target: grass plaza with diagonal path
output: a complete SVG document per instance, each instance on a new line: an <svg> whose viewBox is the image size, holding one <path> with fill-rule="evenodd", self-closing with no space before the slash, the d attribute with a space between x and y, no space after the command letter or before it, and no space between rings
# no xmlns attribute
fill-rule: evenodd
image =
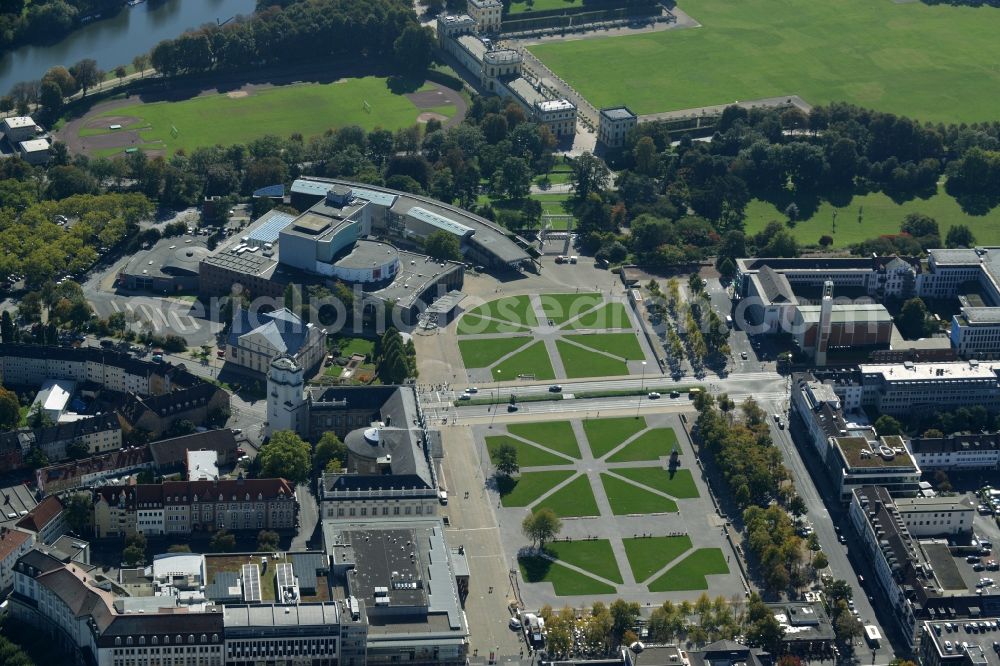
<svg viewBox="0 0 1000 666"><path fill-rule="evenodd" d="M501 297L471 308L459 317L455 326L460 353L470 381L477 382L525 379L545 380L596 377L622 376L640 373L643 364L653 359L644 337L637 335L638 323L627 304L595 292L533 294Z"/></svg>
<svg viewBox="0 0 1000 666"><path fill-rule="evenodd" d="M743 594L738 577L728 564L731 553L721 529L724 522L714 510L678 414L649 414L645 416L516 422L505 425L477 426L474 430L494 484L501 537L508 559L519 564L522 600L531 607L585 603L608 594L644 601L694 599L693 591L708 589L712 595ZM562 531L540 551L520 531L525 517L544 508L551 509L562 521ZM517 452L520 471L509 479L492 475L492 461L499 445L510 444Z"/></svg>

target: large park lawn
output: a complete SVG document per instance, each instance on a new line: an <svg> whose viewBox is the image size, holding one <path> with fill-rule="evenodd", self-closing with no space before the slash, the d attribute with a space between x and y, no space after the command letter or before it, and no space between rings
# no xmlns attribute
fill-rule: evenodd
<svg viewBox="0 0 1000 666"><path fill-rule="evenodd" d="M958 203L942 190L928 199L917 198L898 204L881 192L852 197L849 202L840 202L836 205L823 201L815 212L800 219L790 231L801 244L816 245L823 234L834 237L834 248L844 248L851 244L882 235L898 233L903 217L912 212L921 212L938 220L942 239L952 225L963 224L969 227L979 244L1000 244L1000 208L995 208L984 216L971 216L962 211ZM746 233L752 234L762 230L771 220L785 221L785 215L772 203L753 199L747 208ZM834 230L834 211L837 216Z"/></svg>
<svg viewBox="0 0 1000 666"><path fill-rule="evenodd" d="M321 134L330 128L357 125L369 130L379 127L393 130L413 125L421 112L408 98L389 89L385 78L364 77L323 84L305 83L252 90L249 95L233 94L205 95L181 101L144 103L108 110L103 116L137 118L125 128L138 130L146 148L164 148L169 154L181 149L189 151L199 147L245 143L268 134L286 137L297 132L307 137ZM451 116L457 111L452 105L435 111ZM371 113L362 108L364 100L370 105ZM90 129L82 132L91 135L100 132ZM427 83L421 90L431 88Z"/></svg>
<svg viewBox="0 0 1000 666"><path fill-rule="evenodd" d="M644 114L797 93L812 104L843 101L932 121L972 122L994 120L1000 97L1000 68L995 66L1000 56L1000 11L985 7L928 6L921 2L897 3L887 0L847 0L831 3L790 0L685 0L679 5L703 27L610 38L554 41L529 48L597 107L627 103L636 113Z"/></svg>

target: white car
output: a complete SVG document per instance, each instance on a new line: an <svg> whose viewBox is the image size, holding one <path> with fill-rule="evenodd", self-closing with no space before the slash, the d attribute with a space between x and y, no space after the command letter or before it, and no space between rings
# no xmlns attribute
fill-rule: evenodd
<svg viewBox="0 0 1000 666"><path fill-rule="evenodd" d="M466 392L470 394L474 394L478 393L478 388L476 387L470 387L466 389Z"/></svg>
<svg viewBox="0 0 1000 666"><path fill-rule="evenodd" d="M471 400L472 395L468 393L464 393L460 395L458 399L461 400Z"/></svg>
<svg viewBox="0 0 1000 666"><path fill-rule="evenodd" d="M648 398L652 400L660 399L661 395L659 392L657 392L653 391L655 392L649 392L648 394Z"/></svg>
<svg viewBox="0 0 1000 666"><path fill-rule="evenodd" d="M520 630L522 625L520 621L515 617L511 617L509 621L509 625L510 629L515 630Z"/></svg>

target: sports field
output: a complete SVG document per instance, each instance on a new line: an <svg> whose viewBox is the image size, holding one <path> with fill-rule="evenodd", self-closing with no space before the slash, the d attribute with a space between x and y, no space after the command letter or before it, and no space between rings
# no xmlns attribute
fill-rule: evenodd
<svg viewBox="0 0 1000 666"><path fill-rule="evenodd" d="M969 227L979 244L991 245L1000 244L1000 209L995 208L986 215L974 216L964 213L957 202L942 190L928 199L915 199L899 204L881 192L853 197L847 204L834 206L828 202L823 202L815 213L806 219L801 219L789 230L801 244L816 245L823 234L834 237L834 248L844 248L851 244L882 235L899 233L900 225L906 215L913 212L925 213L938 221L942 241L953 224L963 224ZM784 222L788 218L771 203L753 199L747 208L746 233L751 235L763 229L771 221L776 220ZM833 212L837 214L835 231L833 225Z"/></svg>
<svg viewBox="0 0 1000 666"><path fill-rule="evenodd" d="M916 2L898 4L889 0L844 0L834 3L781 0L685 0L679 6L703 27L617 37L549 42L529 49L597 107L627 104L637 113L644 114L797 93L812 104L842 101L931 121L964 122L994 120L1000 96L1000 39L1000 11Z"/></svg>
<svg viewBox="0 0 1000 666"><path fill-rule="evenodd" d="M227 93L202 95L181 101L165 101L114 107L89 119L77 133L83 139L91 139L98 152L111 150L93 137L115 134L139 135L135 147L172 153L180 149L190 151L198 147L245 143L268 134L286 137L297 132L306 137L318 135L331 128L357 125L369 130L379 127L394 130L413 125L424 110L449 118L457 113L457 106L451 105L418 107L408 96L391 92L384 77L363 77L328 83L304 83L272 87L251 87ZM414 93L414 97L436 90L436 85L426 83ZM111 124L121 124L121 129L109 130Z"/></svg>

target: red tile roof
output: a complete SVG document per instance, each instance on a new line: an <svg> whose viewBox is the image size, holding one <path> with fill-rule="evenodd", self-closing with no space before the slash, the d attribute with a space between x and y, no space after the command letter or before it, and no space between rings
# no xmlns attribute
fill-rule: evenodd
<svg viewBox="0 0 1000 666"><path fill-rule="evenodd" d="M0 531L0 560L4 559L30 539L31 535L23 531L4 528Z"/></svg>
<svg viewBox="0 0 1000 666"><path fill-rule="evenodd" d="M41 531L50 522L62 512L63 506L56 496L50 496L46 498L24 517L16 523L17 526L37 533Z"/></svg>

